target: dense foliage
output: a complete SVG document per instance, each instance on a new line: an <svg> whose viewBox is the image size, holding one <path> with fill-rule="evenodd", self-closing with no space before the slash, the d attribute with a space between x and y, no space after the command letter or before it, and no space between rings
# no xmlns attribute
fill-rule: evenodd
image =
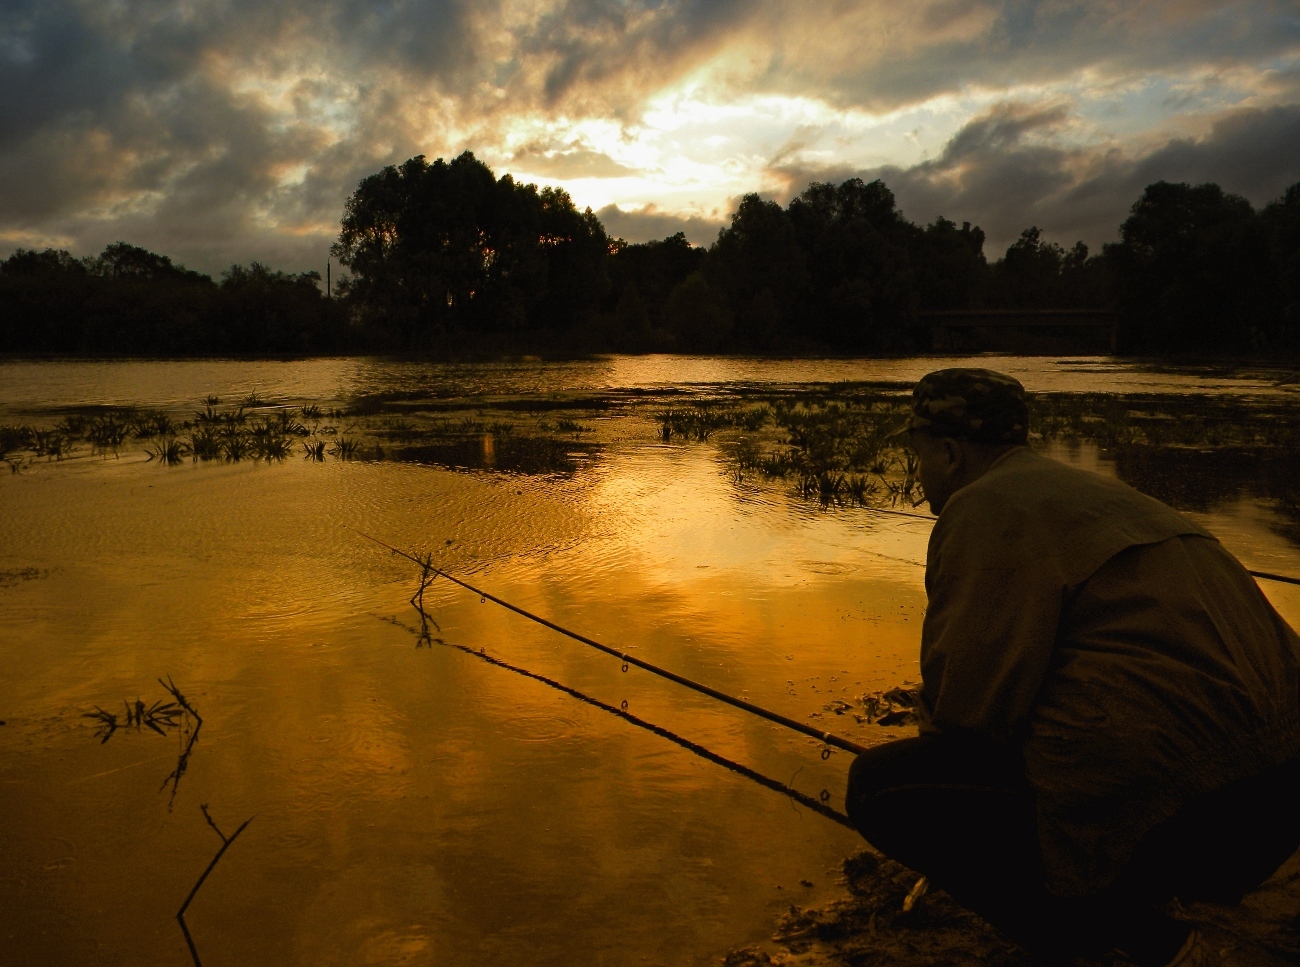
<svg viewBox="0 0 1300 967"><path fill-rule="evenodd" d="M1194 186L1161 182L1148 186L1121 227L1121 241L1106 247L1106 257L1114 272L1113 296L1122 318L1125 350L1136 352L1175 352L1179 351L1244 352L1291 346L1297 333L1294 276L1289 319L1286 310L1287 295L1282 284L1285 264L1294 265L1300 254L1300 205L1297 196L1300 185L1291 187L1283 200L1258 214L1246 199L1226 193L1214 183Z"/></svg>
<svg viewBox="0 0 1300 967"><path fill-rule="evenodd" d="M440 159L430 165L422 155L366 178L347 202L334 255L353 272L343 290L354 300L372 329L386 333L401 349L434 346L460 334L497 335L565 329L594 315L607 291L610 242L600 222L589 209L580 213L563 190L516 184L509 174L496 179L491 169L467 152L449 163Z"/></svg>
<svg viewBox="0 0 1300 967"><path fill-rule="evenodd" d="M0 265L0 351L21 353L99 355L155 355L304 354L350 350L355 346L344 309L322 296L316 273L293 275L271 270L254 261L249 267L234 265L218 281L173 264L169 258L120 242L108 246L98 258L76 259L67 252L18 250Z"/></svg>
<svg viewBox="0 0 1300 967"><path fill-rule="evenodd" d="M1293 353L1300 348L1300 183L1261 211L1216 185L1152 183L1135 203L1116 241L1094 256L1081 241L1067 250L1031 226L993 263L986 259L982 229L942 218L922 227L905 218L884 182L814 183L785 206L746 194L710 248L693 247L682 234L637 245L610 238L591 210L579 211L562 189L519 184L466 153L450 161L414 158L365 178L348 200L333 253L351 272L332 300L321 293L316 273L290 275L258 265L231 267L218 282L123 242L110 245L99 258L77 259L63 251L19 251L0 265L0 352L148 355L301 354L360 350L438 353L511 351L882 352L926 350L933 313L972 310L1106 309L1119 314L1122 352L1157 354Z"/></svg>

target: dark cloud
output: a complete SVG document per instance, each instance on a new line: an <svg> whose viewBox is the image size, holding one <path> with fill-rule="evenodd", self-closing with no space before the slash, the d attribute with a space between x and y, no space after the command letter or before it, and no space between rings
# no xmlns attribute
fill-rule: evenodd
<svg viewBox="0 0 1300 967"><path fill-rule="evenodd" d="M622 211L616 204L600 208L596 213L610 236L623 238L630 242L642 242L666 238L682 231L692 244L708 246L716 239L719 231L729 220L717 219L694 216L683 216L656 210L652 207L638 211Z"/></svg>
<svg viewBox="0 0 1300 967"><path fill-rule="evenodd" d="M364 175L418 153L436 157L470 149L504 158L510 120L522 114L559 122L593 116L635 125L649 96L711 64L704 81L711 95L767 90L860 107L894 107L938 94L1078 80L1081 70L1104 81L1143 78L1165 69L1255 70L1278 103L1294 103L1283 67L1300 53L1300 23L1291 0L1052 0L933 0L907 5L874 0L816 5L779 0L35 0L3 0L0 20L0 246L59 244L84 254L118 238L157 248L208 272L253 256L311 269L323 261L345 199ZM1290 107L1225 114L1205 137L1172 141L1147 150L1067 148L1068 110L1051 103L1044 108L1002 107L968 124L937 160L910 169L882 169L913 218L942 213L980 220L999 241L1035 219L1048 230L1098 239L1111 231L1145 177L1212 178L1259 201L1296 154ZM614 178L635 174L591 144L566 142L521 148L514 161L522 172L544 178ZM721 221L610 207L600 213L613 233L632 239L660 238L682 229L699 244L711 242ZM796 131L772 174L796 185L804 143Z"/></svg>
<svg viewBox="0 0 1300 967"><path fill-rule="evenodd" d="M1203 136L1168 139L1142 152L1127 152L1115 146L1065 148L1055 136L1072 119L1063 105L1001 104L967 124L949 141L939 158L905 168L890 166L854 171L843 169L804 170L788 165L772 171L786 186L786 196L798 192L810 181L840 181L847 177L880 178L894 191L900 207L911 220L926 223L940 216L981 225L988 235L987 255L999 256L1024 228L1036 223L1050 238L1068 244L1080 239L1094 247L1118 237L1118 227L1146 186L1158 180L1195 183L1215 182L1261 206L1279 196L1286 187L1300 180L1300 103L1261 109L1239 109L1223 113Z"/></svg>
<svg viewBox="0 0 1300 967"><path fill-rule="evenodd" d="M1294 57L1300 46L1300 23L1293 0L1255 0L1245 3L1186 0L941 0L924 5L838 4L835 20L812 18L807 31L775 30L769 68L758 82L771 91L802 91L839 105L882 111L917 103L937 95L978 88L994 89L1079 81L1084 70L1096 81L1145 78L1156 72L1209 71Z"/></svg>
<svg viewBox="0 0 1300 967"><path fill-rule="evenodd" d="M553 178L613 178L635 176L636 171L615 161L606 154L578 145L572 145L560 150L549 150L541 146L533 145L515 151L509 168Z"/></svg>

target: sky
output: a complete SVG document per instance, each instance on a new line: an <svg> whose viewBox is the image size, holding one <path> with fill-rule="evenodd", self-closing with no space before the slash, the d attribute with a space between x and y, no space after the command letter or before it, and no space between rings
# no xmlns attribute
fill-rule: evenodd
<svg viewBox="0 0 1300 967"><path fill-rule="evenodd" d="M0 255L19 247L57 247L85 256L118 239L153 249L205 273L254 260L291 271L323 270L345 201L363 177L420 153L431 159L472 151L499 174L567 189L578 206L595 209L610 233L637 242L682 231L695 243L709 245L747 191L785 203L812 182L883 178L908 219L925 224L940 216L984 227L993 259L1031 223L1061 244L1108 242L1145 185L1155 181L1217 182L1260 207L1300 180L1300 2L1179 0L799 0L0 0Z"/></svg>

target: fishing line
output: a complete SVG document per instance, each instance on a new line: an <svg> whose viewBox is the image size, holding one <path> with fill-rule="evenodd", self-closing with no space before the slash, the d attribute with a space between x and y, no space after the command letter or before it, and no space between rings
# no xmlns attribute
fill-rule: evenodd
<svg viewBox="0 0 1300 967"><path fill-rule="evenodd" d="M1256 578L1300 586L1300 578L1261 571L1247 569L1247 573ZM880 508L864 507L863 509L873 513L884 514L922 520L935 521L939 519L935 516ZM925 566L916 562L896 559L914 566Z"/></svg>
<svg viewBox="0 0 1300 967"><path fill-rule="evenodd" d="M617 650L532 613L466 582L434 566L428 559L422 560L387 543L348 526L353 532L412 562L416 565L480 596L480 600L489 600L498 605L565 636L620 659L625 666L633 665L723 702L819 740L827 744L855 754L866 752L866 747L829 732L819 731L803 723L728 694Z"/></svg>
<svg viewBox="0 0 1300 967"><path fill-rule="evenodd" d="M558 681L460 644L433 637L433 642L461 651L487 663L539 682L564 693L584 703L616 716L633 725L651 732L672 742L694 754L792 799L809 809L849 829L857 830L849 817L816 798L807 795L787 784L767 776L658 725L642 719L626 710L626 701L623 707L616 707L579 691ZM414 630L394 620L399 626L419 636Z"/></svg>

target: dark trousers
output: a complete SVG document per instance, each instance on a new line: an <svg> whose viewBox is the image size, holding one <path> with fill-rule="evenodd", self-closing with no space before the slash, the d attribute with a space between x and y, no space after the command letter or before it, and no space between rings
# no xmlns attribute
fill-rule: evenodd
<svg viewBox="0 0 1300 967"><path fill-rule="evenodd" d="M1300 846L1300 759L1200 798L1146 836L1116 880L1096 896L1064 898L1047 893L1032 796L1018 751L979 739L948 735L928 735L889 743L858 756L850 771L846 810L865 839L884 854L922 874L1044 962L1119 949L1139 964L1163 965L1177 952L1190 929L1161 911L1170 899L1234 903L1265 880Z"/></svg>

